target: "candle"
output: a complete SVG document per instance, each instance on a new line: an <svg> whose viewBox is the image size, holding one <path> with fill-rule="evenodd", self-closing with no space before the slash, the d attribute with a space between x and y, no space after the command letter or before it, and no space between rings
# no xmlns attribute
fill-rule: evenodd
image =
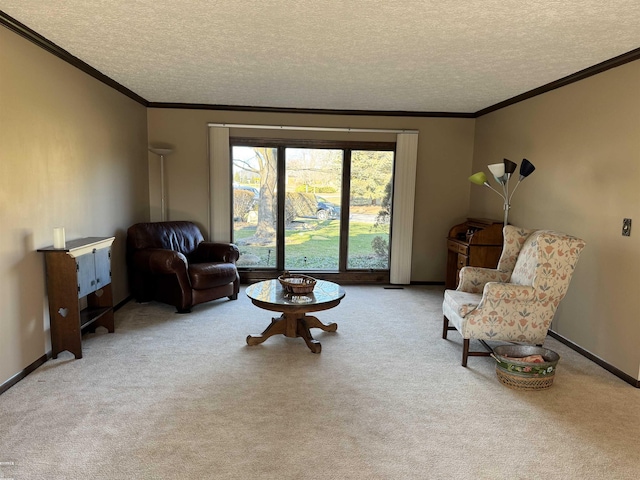
<svg viewBox="0 0 640 480"><path fill-rule="evenodd" d="M63 249L66 247L65 236L65 232L64 227L56 227L53 231L53 239L54 237L53 244L54 248Z"/></svg>

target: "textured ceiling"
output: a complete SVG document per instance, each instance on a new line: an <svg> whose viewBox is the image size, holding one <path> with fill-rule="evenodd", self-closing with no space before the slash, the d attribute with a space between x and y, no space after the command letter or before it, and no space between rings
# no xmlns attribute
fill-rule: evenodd
<svg viewBox="0 0 640 480"><path fill-rule="evenodd" d="M640 0L568 0L552 1L472 0L295 0L41 0L0 0L2 11L150 102L163 102L285 108L472 113L640 47Z"/></svg>

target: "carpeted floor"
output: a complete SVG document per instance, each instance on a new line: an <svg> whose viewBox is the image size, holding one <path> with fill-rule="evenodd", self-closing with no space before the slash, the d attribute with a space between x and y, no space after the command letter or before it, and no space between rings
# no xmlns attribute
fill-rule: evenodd
<svg viewBox="0 0 640 480"><path fill-rule="evenodd" d="M116 334L98 333L85 336L81 361L64 352L0 396L0 478L61 480L170 479L636 479L639 434L640 391L550 338L544 345L562 355L553 388L531 393L509 389L498 383L492 358L470 358L468 368L460 367L461 337L452 331L449 340L441 339L441 287L418 286L392 290L377 286L346 286L347 297L334 309L317 313L319 320L339 323L337 333L312 332L322 343L322 354L311 354L303 340L274 336L261 345L250 347L245 344L246 334L262 332L273 314L252 305L242 289L238 301L221 300L196 307L190 315L179 315L166 305L128 303L116 313Z"/></svg>

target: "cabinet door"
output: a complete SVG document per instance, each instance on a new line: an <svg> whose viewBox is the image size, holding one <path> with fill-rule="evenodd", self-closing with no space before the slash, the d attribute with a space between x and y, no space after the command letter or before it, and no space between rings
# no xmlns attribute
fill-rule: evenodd
<svg viewBox="0 0 640 480"><path fill-rule="evenodd" d="M100 289L111 282L110 259L110 248L105 248L103 249L99 249L94 252L95 268L95 275L96 281L95 290Z"/></svg>
<svg viewBox="0 0 640 480"><path fill-rule="evenodd" d="M94 255L93 253L89 253L76 258L78 289L78 298L83 297L96 290L95 282L96 283Z"/></svg>

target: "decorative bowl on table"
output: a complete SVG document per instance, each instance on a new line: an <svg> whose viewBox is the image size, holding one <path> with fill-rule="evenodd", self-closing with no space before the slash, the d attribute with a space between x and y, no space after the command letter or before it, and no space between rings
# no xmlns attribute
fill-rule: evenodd
<svg viewBox="0 0 640 480"><path fill-rule="evenodd" d="M522 390L539 390L551 387L554 379L557 366L560 356L554 351L537 346L515 345L503 345L494 348L492 356L496 361L496 373L500 382L511 388Z"/></svg>
<svg viewBox="0 0 640 480"><path fill-rule="evenodd" d="M311 293L316 285L316 280L310 276L299 274L291 274L285 271L278 279L284 290L289 293L301 294L306 293Z"/></svg>

